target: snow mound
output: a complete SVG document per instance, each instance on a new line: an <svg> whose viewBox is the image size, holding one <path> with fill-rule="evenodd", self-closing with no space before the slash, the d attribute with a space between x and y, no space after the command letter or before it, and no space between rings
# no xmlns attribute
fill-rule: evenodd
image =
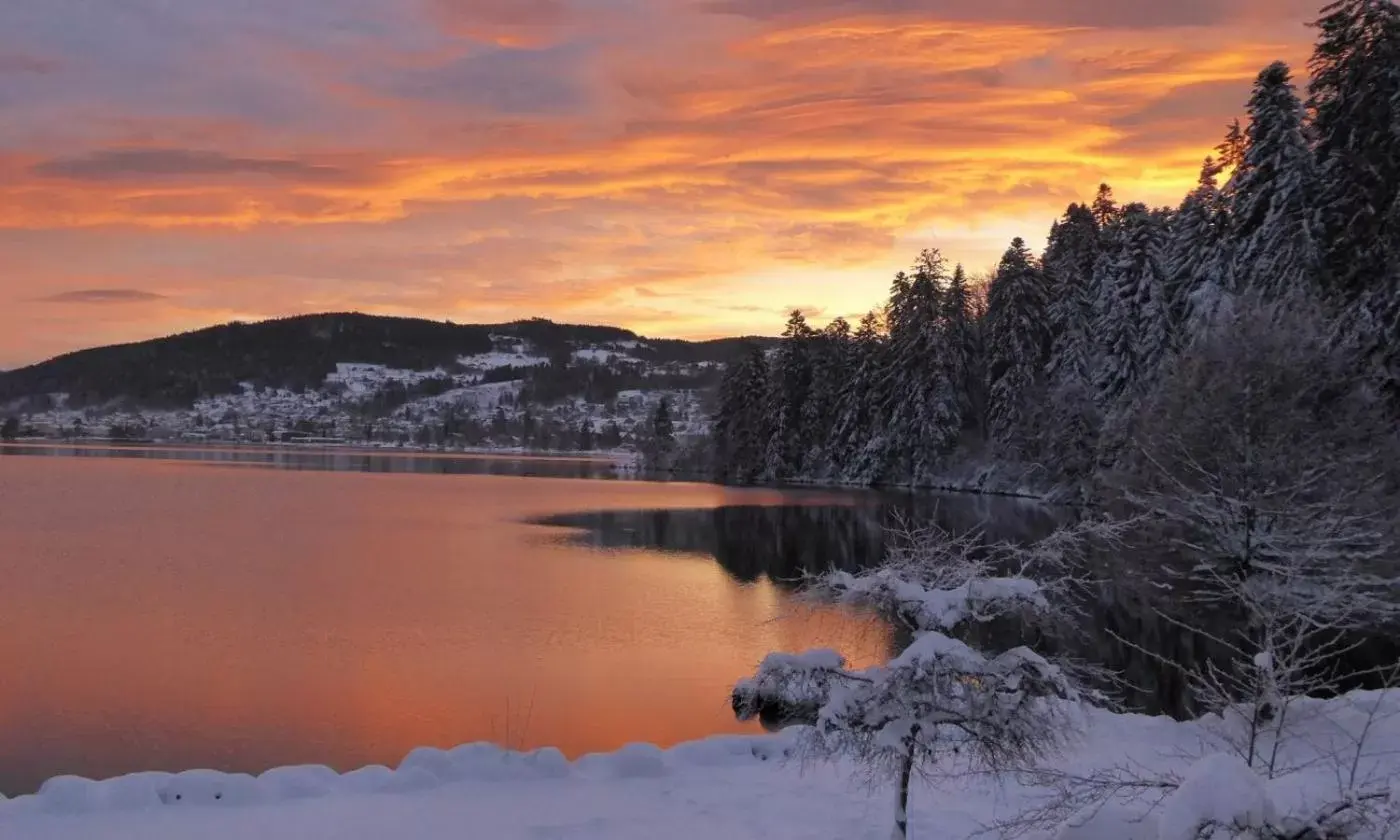
<svg viewBox="0 0 1400 840"><path fill-rule="evenodd" d="M289 799L316 798L328 795L336 789L341 777L331 768L321 765L308 765L274 768L258 776L259 785L276 799Z"/></svg>
<svg viewBox="0 0 1400 840"><path fill-rule="evenodd" d="M446 750L429 747L414 748L394 769L375 764L341 774L329 767L313 765L273 768L256 776L207 770L192 770L179 773L141 772L99 781L70 775L48 779L36 794L0 800L0 819L34 813L68 815L174 807L213 806L221 807L374 794L403 794L428 791L454 784L530 783L569 778L575 774L596 779L651 779L664 777L681 767L735 767L782 759L792 754L793 737L787 733L752 736L718 736L664 750L652 744L630 744L614 752L589 754L571 763L560 750L550 747L527 752L511 751L490 743L472 743Z"/></svg>
<svg viewBox="0 0 1400 840"><path fill-rule="evenodd" d="M638 778L657 778L665 775L669 772L663 752L656 745L646 744L630 744L611 754L591 754L579 759L578 768L588 774L619 779Z"/></svg>
<svg viewBox="0 0 1400 840"><path fill-rule="evenodd" d="M1203 838L1250 836L1263 828L1275 818L1274 808L1260 777L1238 756L1219 753L1205 757L1191 766L1179 788L1164 801L1158 820L1158 840L1196 840Z"/></svg>
<svg viewBox="0 0 1400 840"><path fill-rule="evenodd" d="M754 759L767 762L793 757L795 746L792 736L793 730L788 730L778 736L757 739L745 736L716 736L703 740L677 746L670 751L671 758L679 764L702 767L735 767L751 764Z"/></svg>
<svg viewBox="0 0 1400 840"><path fill-rule="evenodd" d="M226 773L210 770L190 770L172 776L158 791L159 799L166 805L240 805L256 803L271 800L270 790L266 789L250 774Z"/></svg>

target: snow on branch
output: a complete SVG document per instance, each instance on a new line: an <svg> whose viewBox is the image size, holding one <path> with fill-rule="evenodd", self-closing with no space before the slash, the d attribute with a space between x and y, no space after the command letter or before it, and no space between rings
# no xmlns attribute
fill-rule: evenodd
<svg viewBox="0 0 1400 840"><path fill-rule="evenodd" d="M823 581L822 588L837 602L866 607L897 617L916 630L952 629L970 620L984 621L1023 607L1049 608L1038 583L1028 578L973 578L951 588L928 588L923 584L905 578L898 569L885 568L858 575L837 571Z"/></svg>
<svg viewBox="0 0 1400 840"><path fill-rule="evenodd" d="M845 659L833 650L819 649L800 654L771 653L766 656L754 676L740 680L732 691L731 702L736 715L740 720L749 720L760 715L766 709L775 708L787 715L814 715L829 695L834 682L860 678L845 670Z"/></svg>
<svg viewBox="0 0 1400 840"><path fill-rule="evenodd" d="M1029 544L988 543L980 531L954 535L937 526L912 528L902 522L894 533L895 545L887 562L877 569L859 573L835 571L813 579L808 592L819 599L872 609L902 622L916 631L954 631L967 622L986 622L1010 615L1044 615L1066 609L1068 605L1053 596L1090 583L1082 562L1092 544L1114 545L1133 523L1101 519L1089 519L1057 529L1047 537Z"/></svg>

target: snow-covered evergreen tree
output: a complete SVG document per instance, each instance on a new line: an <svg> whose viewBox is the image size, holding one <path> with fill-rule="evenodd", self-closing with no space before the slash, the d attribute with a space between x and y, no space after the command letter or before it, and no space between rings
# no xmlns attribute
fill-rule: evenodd
<svg viewBox="0 0 1400 840"><path fill-rule="evenodd" d="M728 366L721 384L718 412L714 420L714 460L716 476L721 482L750 483L761 479L766 463L767 447L771 435L768 411L769 374L765 356L761 348L752 344L740 357Z"/></svg>
<svg viewBox="0 0 1400 840"><path fill-rule="evenodd" d="M1093 275L1099 252L1099 230L1091 209L1079 204L1071 204L1052 230L1042 262L1049 296L1048 314L1053 347L1046 370L1053 383L1069 380L1091 381L1094 355L1092 333L1093 305Z"/></svg>
<svg viewBox="0 0 1400 840"><path fill-rule="evenodd" d="M1026 437L1031 430L1029 412L1042 384L1049 342L1047 307L1044 276L1023 240L1017 237L1003 256L989 290L988 313L988 422L991 439L1005 453L1022 453L1029 442Z"/></svg>
<svg viewBox="0 0 1400 840"><path fill-rule="evenodd" d="M1124 208L1120 219L1110 229L1106 247L1096 267L1096 284L1100 287L1096 331L1102 343L1102 355L1095 383L1106 413L1122 413L1123 402L1135 398L1141 385L1152 376L1170 350L1171 340L1165 298L1165 274L1161 261L1166 236L1160 218L1140 204L1130 204Z"/></svg>
<svg viewBox="0 0 1400 840"><path fill-rule="evenodd" d="M774 358L770 373L772 383L769 390L771 427L766 453L765 475L771 480L784 480L801 474L804 458L809 448L809 442L803 438L806 407L812 385L814 333L800 310L793 310L783 334L783 340Z"/></svg>
<svg viewBox="0 0 1400 840"><path fill-rule="evenodd" d="M958 263L949 279L943 298L943 307L949 375L957 401L961 424L964 429L977 428L981 404L982 378L979 371L979 346L976 320L971 293L964 267Z"/></svg>
<svg viewBox="0 0 1400 840"><path fill-rule="evenodd" d="M828 478L836 472L832 445L840 412L843 392L853 375L854 363L850 324L839 316L811 340L811 366L812 374L809 394L803 410L800 437L808 448L803 457L804 473L809 478Z"/></svg>
<svg viewBox="0 0 1400 840"><path fill-rule="evenodd" d="M883 397L883 382L887 353L878 314L872 311L864 315L851 341L851 377L841 393L841 400L832 443L832 459L838 475L852 482L867 483L879 477L884 446Z"/></svg>
<svg viewBox="0 0 1400 840"><path fill-rule="evenodd" d="M1249 104L1248 147L1243 161L1231 179L1234 284L1239 291L1256 290L1275 299L1315 292L1322 260L1315 223L1318 184L1314 160L1305 137L1302 106L1295 93L1288 65L1276 61L1258 75Z"/></svg>
<svg viewBox="0 0 1400 840"><path fill-rule="evenodd" d="M1098 226L1089 207L1073 203L1052 230L1042 262L1050 289L1049 318L1053 337L1050 357L1046 370L1048 380L1044 421L1039 430L1044 455L1056 473L1076 482L1091 471L1099 421L1093 386L1093 375L1098 353L1094 333L1094 269L1098 259L1100 243Z"/></svg>
<svg viewBox="0 0 1400 840"><path fill-rule="evenodd" d="M1139 390L1150 387L1155 381L1172 352L1175 343L1170 307L1168 275L1164 263L1168 232L1173 215L1167 211L1149 213L1145 219L1135 213L1125 216L1126 251L1123 255L1126 267L1133 275L1136 287L1135 307L1138 324L1138 342L1136 350L1136 360Z"/></svg>
<svg viewBox="0 0 1400 840"><path fill-rule="evenodd" d="M1319 200L1327 283L1339 299L1352 302L1365 292L1395 276L1397 266L1391 254L1400 235L1388 218L1400 197L1400 7L1392 0L1337 0L1326 6L1315 26L1320 33L1309 65L1311 129L1321 181Z"/></svg>
<svg viewBox="0 0 1400 840"><path fill-rule="evenodd" d="M1217 180L1222 166L1209 156L1203 165L1196 187L1182 203L1171 225L1164 267L1167 278L1167 298L1170 324L1178 346L1187 343L1202 322L1208 321L1222 295L1228 287L1226 252L1229 221Z"/></svg>
<svg viewBox="0 0 1400 840"><path fill-rule="evenodd" d="M890 366L885 370L886 424L886 463L891 474L914 482L938 469L944 456L953 449L962 426L958 401L951 378L950 356L944 333L942 286L948 279L945 261L936 249L926 249L921 255L912 277L896 278L888 312Z"/></svg>

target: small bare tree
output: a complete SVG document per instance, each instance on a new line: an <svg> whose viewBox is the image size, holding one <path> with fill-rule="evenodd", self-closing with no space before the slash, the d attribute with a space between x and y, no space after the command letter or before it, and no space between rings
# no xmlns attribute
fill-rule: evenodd
<svg viewBox="0 0 1400 840"><path fill-rule="evenodd" d="M1281 305L1243 298L1219 308L1214 324L1187 351L1134 418L1130 430L1136 446L1117 479L1127 501L1146 520L1146 542L1169 554L1168 567L1177 575L1170 605L1157 609L1168 622L1212 639L1224 655L1197 668L1161 659L1161 663L1185 671L1201 707L1220 716L1216 742L1206 744L1183 777L1139 772L1103 772L1081 777L1051 772L1034 780L1053 793L1047 807L1006 824L1013 828L1042 827L1067 815L1056 803L1072 802L1076 811L1094 811L1109 799L1153 797L1163 840L1225 837L1288 840L1358 837L1395 840L1400 805L1370 737L1395 706L1384 691L1325 706L1303 701L1304 696L1337 692L1346 674L1339 663L1363 637L1395 619L1395 511L1397 436L1383 406L1353 374L1354 365L1327 342L1326 318L1301 300ZM1289 802L1291 810L1275 808L1261 781L1303 771L1331 773L1337 786L1317 807ZM1393 687L1396 668L1372 670L1374 682Z"/></svg>
<svg viewBox="0 0 1400 840"><path fill-rule="evenodd" d="M860 574L833 572L810 581L809 593L817 598L876 610L909 626L915 637L909 647L887 664L860 671L848 669L843 659L832 651L769 655L752 678L739 682L732 695L736 712L745 718L772 704L809 711L815 722L804 740L809 757L849 757L876 774L896 777L898 789L894 837L906 838L910 783L915 774L953 760L998 773L1028 767L1061 746L1072 731L1066 702L1088 697L1072 662L1047 659L1024 645L989 656L952 635L969 627L1013 616L1049 622L1065 615L1060 591L1081 582L1073 569L1090 542L1117 538L1125 525L1090 519L1030 545L986 545L980 534L955 536L935 527L904 531L885 566Z"/></svg>
<svg viewBox="0 0 1400 840"><path fill-rule="evenodd" d="M1209 637L1227 652L1226 662L1208 664L1189 673L1198 701L1208 710L1244 720L1235 745L1244 761L1271 777L1279 773L1279 747L1293 697L1336 688L1336 661L1357 646L1358 632L1374 628L1397 614L1386 567L1393 554L1386 488L1393 476L1394 433L1378 400L1354 383L1346 359L1327 345L1322 315L1295 300L1284 306L1247 300L1225 309L1220 321L1181 358L1173 374L1143 407L1136 424L1136 474L1124 484L1128 499L1152 522L1154 541L1177 554L1177 604L1199 613L1221 616L1221 629L1207 628L1200 619L1163 612L1168 619Z"/></svg>

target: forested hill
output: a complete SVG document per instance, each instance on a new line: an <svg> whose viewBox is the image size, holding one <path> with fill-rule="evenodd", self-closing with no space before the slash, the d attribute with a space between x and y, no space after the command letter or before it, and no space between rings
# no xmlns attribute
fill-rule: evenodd
<svg viewBox="0 0 1400 840"><path fill-rule="evenodd" d="M502 324L465 324L352 313L329 313L282 318L255 323L232 323L147 341L82 350L0 375L0 402L56 392L69 393L72 404L96 404L122 398L150 406L187 406L202 397L237 392L241 383L296 390L319 387L339 363L353 362L419 371L450 366L459 358L493 351L493 337L512 337L528 342L539 355L562 354L579 345L635 343L628 354L654 363L728 361L744 339L724 339L702 342L644 339L631 331L617 327L559 324L541 318Z"/></svg>

